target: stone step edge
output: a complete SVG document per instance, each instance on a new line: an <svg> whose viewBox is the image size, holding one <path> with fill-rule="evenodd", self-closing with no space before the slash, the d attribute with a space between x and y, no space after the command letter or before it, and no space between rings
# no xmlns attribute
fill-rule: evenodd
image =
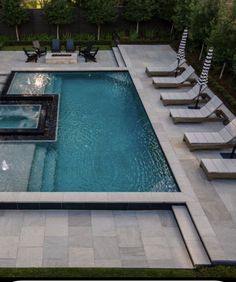
<svg viewBox="0 0 236 282"><path fill-rule="evenodd" d="M191 260L194 266L208 266L212 264L207 251L204 246L198 232L186 206L184 205L177 206L173 205L172 208L176 221L182 236Z"/></svg>
<svg viewBox="0 0 236 282"><path fill-rule="evenodd" d="M113 54L117 63L118 67L126 67L125 61L118 47L112 47Z"/></svg>

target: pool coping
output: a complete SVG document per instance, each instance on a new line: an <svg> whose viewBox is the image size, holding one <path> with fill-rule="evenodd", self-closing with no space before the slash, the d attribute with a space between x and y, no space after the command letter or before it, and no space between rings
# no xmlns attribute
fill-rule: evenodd
<svg viewBox="0 0 236 282"><path fill-rule="evenodd" d="M192 186L175 154L171 145L167 138L158 136L159 132L156 123L152 121L152 117L149 115L149 111L145 106L142 97L145 93L145 89L143 89L142 84L131 63L124 49L119 45L123 57L126 63L127 67L110 67L96 68L90 67L84 68L82 67L78 68L67 66L60 70L57 66L52 66L45 68L30 67L14 69L10 71L128 71L132 79L138 94L142 102L144 108L148 116L153 128L180 190L179 192L96 192L55 192L51 193L47 192L0 192L0 209L14 208L15 209L24 209L28 208L32 209L49 208L84 208L89 207L89 209L102 207L105 209L110 209L115 208L115 205L120 204L120 209L128 209L133 206L138 209L146 208L155 209L159 206L164 207L175 205L184 205L187 207L204 245L211 260L212 264L217 264L228 261L204 212L199 201L194 192Z"/></svg>

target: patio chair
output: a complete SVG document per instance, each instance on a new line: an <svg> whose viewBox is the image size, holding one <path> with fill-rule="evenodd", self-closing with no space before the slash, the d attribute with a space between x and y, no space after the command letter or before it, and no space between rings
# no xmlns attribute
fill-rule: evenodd
<svg viewBox="0 0 236 282"><path fill-rule="evenodd" d="M160 94L160 98L162 101L164 105L185 105L194 103L197 97L198 98L200 87L200 86L197 82L190 90L183 92L161 92ZM203 95L203 92L206 88L208 86L206 86L202 88L200 95L200 97L205 99L208 96L204 93Z"/></svg>
<svg viewBox="0 0 236 282"><path fill-rule="evenodd" d="M228 179L236 178L236 159L202 159L200 163L200 168L201 166L203 170L206 174L209 181L210 180L217 178L230 178Z"/></svg>
<svg viewBox="0 0 236 282"><path fill-rule="evenodd" d="M98 46L95 51L85 52L83 55L85 59L85 62L90 61L96 62L96 58L95 58L98 52L99 48Z"/></svg>
<svg viewBox="0 0 236 282"><path fill-rule="evenodd" d="M186 85L191 85L191 83L195 80L191 79L192 74L195 72L193 68L190 66L188 66L183 73L179 75L176 77L154 77L153 79L153 83L156 89L157 88L175 88L180 87Z"/></svg>
<svg viewBox="0 0 236 282"><path fill-rule="evenodd" d="M220 120L225 121L227 117L226 116L223 112L219 110L219 107L224 103L216 96L214 96L214 97L210 99L208 103L205 104L202 108L198 109L171 109L170 112L170 117L173 119L174 123L178 123L182 122L183 123L192 123L208 121L218 121Z"/></svg>
<svg viewBox="0 0 236 282"><path fill-rule="evenodd" d="M72 39L68 39L66 42L66 47L65 45L66 52L75 52L76 48L75 47L74 40Z"/></svg>
<svg viewBox="0 0 236 282"><path fill-rule="evenodd" d="M182 60L181 60L178 67L178 62L177 60L170 65L168 66L157 67L155 66L148 66L145 71L149 77L154 76L158 76L175 75L177 68L177 67L179 68L183 66L183 64L187 61L184 59Z"/></svg>
<svg viewBox="0 0 236 282"><path fill-rule="evenodd" d="M33 62L37 63L38 57L37 53L33 51L34 52L30 51L27 51L24 47L23 50L25 54L27 57L26 63L29 62L35 61Z"/></svg>
<svg viewBox="0 0 236 282"><path fill-rule="evenodd" d="M46 55L47 51L47 47L42 47L39 42L40 41L34 41L32 42L33 46L33 49L34 47L35 51L40 58L42 55Z"/></svg>
<svg viewBox="0 0 236 282"><path fill-rule="evenodd" d="M183 139L188 147L189 147L190 151L194 150L203 149L213 149L230 148L234 147L236 143L236 118L233 119L233 120L222 129L218 132L193 132L185 133Z"/></svg>
<svg viewBox="0 0 236 282"><path fill-rule="evenodd" d="M88 53L92 51L94 49L93 45L94 44L90 42L86 44L85 45L79 46L79 56L84 55L84 53Z"/></svg>
<svg viewBox="0 0 236 282"><path fill-rule="evenodd" d="M51 51L54 52L61 52L61 45L59 39L53 39L52 42Z"/></svg>

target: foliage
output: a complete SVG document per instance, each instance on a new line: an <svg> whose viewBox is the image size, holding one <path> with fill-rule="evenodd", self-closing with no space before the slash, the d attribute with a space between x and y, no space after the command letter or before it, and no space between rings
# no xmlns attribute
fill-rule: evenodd
<svg viewBox="0 0 236 282"><path fill-rule="evenodd" d="M116 17L116 1L114 0L89 0L83 5L85 5L86 11L86 16L89 22L97 25L98 27L98 41L100 38L100 25L106 23L114 21Z"/></svg>
<svg viewBox="0 0 236 282"><path fill-rule="evenodd" d="M156 4L156 14L158 18L163 19L165 20L170 21L174 13L174 9L176 1L177 0L158 0Z"/></svg>
<svg viewBox="0 0 236 282"><path fill-rule="evenodd" d="M15 26L16 32L16 37L19 42L19 37L18 26L22 25L23 23L27 22L28 18L27 12L26 11L22 4L22 1L20 0L2 0L1 5L2 3L1 15L2 21L8 25L11 26Z"/></svg>
<svg viewBox="0 0 236 282"><path fill-rule="evenodd" d="M174 8L174 13L172 17L172 20L174 24L175 29L180 32L182 32L183 31L185 27L189 27L191 22L192 12L192 8L193 0L176 0L175 3L176 1Z"/></svg>
<svg viewBox="0 0 236 282"><path fill-rule="evenodd" d="M44 33L40 34L25 34L25 35L23 34L21 38L23 42L24 41L28 41L31 42L35 40L44 41L51 41L54 37L54 36Z"/></svg>
<svg viewBox="0 0 236 282"><path fill-rule="evenodd" d="M157 7L156 2L155 0L129 0L126 7L125 17L128 21L132 21L137 23L137 28L136 32L138 33L139 32L138 27L138 23L141 22L148 20L150 20L153 16Z"/></svg>
<svg viewBox="0 0 236 282"><path fill-rule="evenodd" d="M216 24L218 14L220 9L222 5L222 0L203 0L205 1L194 0L192 3L191 21L191 25L190 27L192 39L197 47L206 41L207 38L209 38L211 31L212 27Z"/></svg>
<svg viewBox="0 0 236 282"><path fill-rule="evenodd" d="M73 14L73 7L71 3L69 1L65 0L51 0L49 3L48 1L44 7L45 14L47 18L49 23L57 26L57 38L59 38L59 26L72 23L74 19Z"/></svg>
<svg viewBox="0 0 236 282"><path fill-rule="evenodd" d="M236 38L236 21L233 20L229 15L227 11L227 10L222 8L219 12L219 14L217 22L213 27L208 41L214 48L214 58L216 62L228 62L226 63L232 62L234 54L235 54Z"/></svg>
<svg viewBox="0 0 236 282"><path fill-rule="evenodd" d="M24 23L28 20L27 13L23 6L21 2L21 0L2 0L2 6L1 15L3 22L10 26L20 25Z"/></svg>
<svg viewBox="0 0 236 282"><path fill-rule="evenodd" d="M47 3L44 7L45 14L50 24L59 25L68 24L73 22L73 8L71 4L71 3L66 0L51 0L51 1Z"/></svg>

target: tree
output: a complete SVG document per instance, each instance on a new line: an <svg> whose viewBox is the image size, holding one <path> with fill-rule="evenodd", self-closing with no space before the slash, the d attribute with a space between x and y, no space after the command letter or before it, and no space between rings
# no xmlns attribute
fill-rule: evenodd
<svg viewBox="0 0 236 282"><path fill-rule="evenodd" d="M56 25L57 33L57 37L59 40L60 26L61 25L63 25L72 23L74 19L73 14L73 7L71 3L69 1L65 0L50 0L52 1L46 3L44 7L45 14L50 24Z"/></svg>
<svg viewBox="0 0 236 282"><path fill-rule="evenodd" d="M126 7L125 17L128 21L132 21L136 22L136 33L139 34L139 26L140 22L147 21L145 20L150 20L153 16L157 7L156 2L155 0L129 0Z"/></svg>
<svg viewBox="0 0 236 282"><path fill-rule="evenodd" d="M216 62L223 64L222 67L219 78L221 79L223 75L225 68L227 64L232 65L234 59L236 42L236 22L233 18L232 14L228 14L230 13L224 8L225 9L220 9L218 18L217 22L213 27L208 41L214 48L214 58Z"/></svg>
<svg viewBox="0 0 236 282"><path fill-rule="evenodd" d="M195 44L196 47L200 47L200 45L202 46L199 58L199 60L201 59L204 47L206 41L209 37L211 32L212 26L214 26L217 20L218 14L221 7L222 1L220 0L208 0L200 1L196 0L192 2L192 10L191 23L190 27L192 39Z"/></svg>
<svg viewBox="0 0 236 282"><path fill-rule="evenodd" d="M28 16L26 10L23 6L21 2L23 1L19 0L2 0L2 2L1 17L3 22L10 26L14 26L15 27L16 37L18 42L20 40L19 33L19 26L28 21Z"/></svg>
<svg viewBox="0 0 236 282"><path fill-rule="evenodd" d="M176 0L175 3L174 9L174 13L172 17L172 19L174 26L177 31L181 32L183 31L185 27L189 27L191 22L192 10L192 4L193 0Z"/></svg>
<svg viewBox="0 0 236 282"><path fill-rule="evenodd" d="M86 9L86 15L89 22L97 25L97 39L100 40L101 25L105 23L111 22L115 20L116 16L116 1L114 0L87 0L87 1L84 5Z"/></svg>

